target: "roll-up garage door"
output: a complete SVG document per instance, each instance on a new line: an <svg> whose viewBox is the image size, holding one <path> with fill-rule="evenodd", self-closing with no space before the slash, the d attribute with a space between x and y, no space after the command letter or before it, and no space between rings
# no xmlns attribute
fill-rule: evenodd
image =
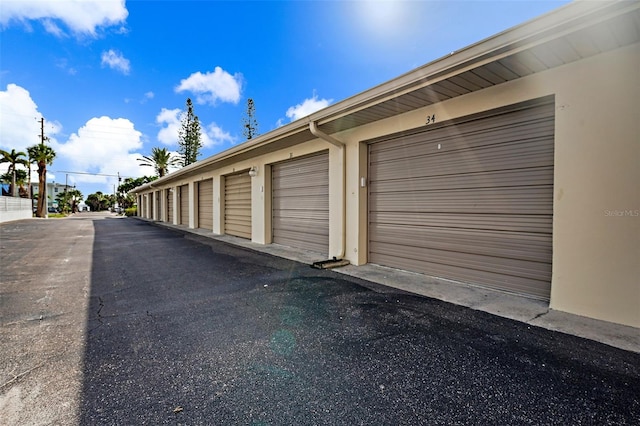
<svg viewBox="0 0 640 426"><path fill-rule="evenodd" d="M246 170L243 172L225 177L225 212L224 221L226 234L251 239L251 178Z"/></svg>
<svg viewBox="0 0 640 426"><path fill-rule="evenodd" d="M180 207L179 224L182 225L189 225L189 187L187 183L187 185L183 185L179 187L179 203Z"/></svg>
<svg viewBox="0 0 640 426"><path fill-rule="evenodd" d="M170 189L166 191L167 203L167 222L171 224L173 223L173 218L174 214L173 209L174 205L173 194L174 189Z"/></svg>
<svg viewBox="0 0 640 426"><path fill-rule="evenodd" d="M272 222L273 242L289 246L326 254L329 248L329 161L328 150L322 153L272 165Z"/></svg>
<svg viewBox="0 0 640 426"><path fill-rule="evenodd" d="M149 219L153 219L154 203L154 194L153 192L148 194L149 206L148 213L148 217Z"/></svg>
<svg viewBox="0 0 640 426"><path fill-rule="evenodd" d="M208 179L198 182L198 227L204 229L213 230L213 179Z"/></svg>
<svg viewBox="0 0 640 426"><path fill-rule="evenodd" d="M161 193L160 191L156 191L155 193L154 191L155 203L155 218L158 220L162 220L161 211L161 200L160 195L161 197Z"/></svg>
<svg viewBox="0 0 640 426"><path fill-rule="evenodd" d="M468 283L472 283L544 299L550 296L552 245L554 144L554 104L544 103L520 105L470 118L413 134L396 137L369 144L369 262Z"/></svg>

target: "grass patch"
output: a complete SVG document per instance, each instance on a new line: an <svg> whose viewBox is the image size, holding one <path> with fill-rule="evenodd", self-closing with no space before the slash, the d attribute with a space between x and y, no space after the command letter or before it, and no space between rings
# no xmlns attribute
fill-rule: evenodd
<svg viewBox="0 0 640 426"><path fill-rule="evenodd" d="M49 213L48 216L48 218L63 218L67 217L67 215L63 213Z"/></svg>

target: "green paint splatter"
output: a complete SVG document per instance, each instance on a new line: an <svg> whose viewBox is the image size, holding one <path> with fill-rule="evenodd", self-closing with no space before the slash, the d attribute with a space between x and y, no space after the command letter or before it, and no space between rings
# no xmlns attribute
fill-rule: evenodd
<svg viewBox="0 0 640 426"><path fill-rule="evenodd" d="M274 332L271 338L270 343L270 347L273 352L279 355L287 356L291 354L295 349L296 345L296 340L294 335L288 330L281 329Z"/></svg>
<svg viewBox="0 0 640 426"><path fill-rule="evenodd" d="M300 325L303 319L303 309L293 306L285 306L282 311L280 316L281 318L281 322L285 325L290 327L294 327Z"/></svg>

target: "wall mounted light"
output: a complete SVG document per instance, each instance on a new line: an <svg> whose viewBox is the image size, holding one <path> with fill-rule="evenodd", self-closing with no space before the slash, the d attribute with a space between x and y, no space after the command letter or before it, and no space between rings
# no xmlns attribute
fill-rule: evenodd
<svg viewBox="0 0 640 426"><path fill-rule="evenodd" d="M252 177L252 178L257 176L258 174L258 168L256 166L252 166L249 171L249 176Z"/></svg>

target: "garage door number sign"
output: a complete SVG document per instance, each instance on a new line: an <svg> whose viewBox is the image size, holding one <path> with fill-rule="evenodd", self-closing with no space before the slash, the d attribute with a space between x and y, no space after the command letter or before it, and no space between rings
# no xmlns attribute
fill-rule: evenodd
<svg viewBox="0 0 640 426"><path fill-rule="evenodd" d="M431 114L433 115L427 116L425 125L429 125L432 124L436 122L436 118L435 114Z"/></svg>

